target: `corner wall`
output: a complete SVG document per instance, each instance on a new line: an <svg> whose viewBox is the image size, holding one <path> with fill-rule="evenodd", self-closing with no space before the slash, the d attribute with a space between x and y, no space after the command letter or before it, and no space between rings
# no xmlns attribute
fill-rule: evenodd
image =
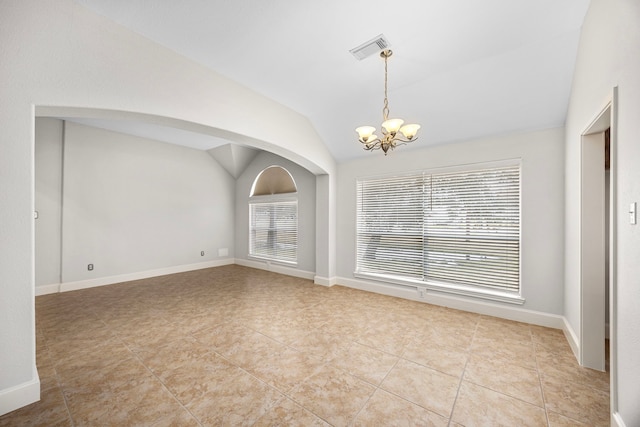
<svg viewBox="0 0 640 427"><path fill-rule="evenodd" d="M248 205L250 192L254 181L260 172L270 166L277 165L285 168L290 172L298 188L296 196L298 200L298 265L294 267L287 267L284 271L288 274L309 278L313 278L316 268L316 176L307 170L296 164L272 153L262 152L255 158L238 178L236 183L235 204L235 257L238 264L249 265L259 268L268 269L272 268L272 263L268 263L255 259L249 259L249 210ZM277 263L273 263L273 267L277 268Z"/></svg>
<svg viewBox="0 0 640 427"><path fill-rule="evenodd" d="M547 130L410 150L399 148L387 156L375 151L368 158L340 164L338 170L337 255L338 284L342 278L352 282L356 265L356 180L362 177L402 174L413 171L518 158L522 159L521 186L521 283L522 295L526 300L523 306L496 303L495 305L515 310L527 310L552 315L554 326L559 327L557 316L563 315L563 217L564 213L563 200L564 130L559 128ZM420 145L422 141L416 141L413 148Z"/></svg>
<svg viewBox="0 0 640 427"><path fill-rule="evenodd" d="M207 152L71 123L65 122L62 246L62 282L66 283L218 260L218 249L227 248L233 254L234 197L235 181ZM94 270L88 271L87 264L93 264Z"/></svg>
<svg viewBox="0 0 640 427"><path fill-rule="evenodd" d="M636 0L592 0L582 30L566 125L566 221L565 252L566 256L565 293L565 317L579 335L581 294L579 253L580 243L580 182L581 134L604 108L611 97L614 86L618 86L617 125L617 154L611 161L617 163L616 175L611 175L612 182L616 184L617 245L614 249L617 253L617 293L611 302L617 310L615 321L617 327L612 333L618 348L612 348L612 357L617 358L617 376L612 379L613 418L619 425L640 426L640 386L638 382L640 375L640 267L640 225L630 225L628 213L630 202L640 202L640 142L640 58L640 3Z"/></svg>
<svg viewBox="0 0 640 427"><path fill-rule="evenodd" d="M270 151L292 160L317 174L334 174L335 161L306 117L132 32L84 8L73 0L47 0L37 1L7 0L0 2L0 122L3 128L0 137L0 242L0 347L0 414L37 400L31 392L23 395L22 390L31 390L37 381L35 362L34 258L34 117L38 107L63 107L139 113L181 120L214 130L218 136ZM315 237L327 241L321 247L331 247L334 231L330 231Z"/></svg>

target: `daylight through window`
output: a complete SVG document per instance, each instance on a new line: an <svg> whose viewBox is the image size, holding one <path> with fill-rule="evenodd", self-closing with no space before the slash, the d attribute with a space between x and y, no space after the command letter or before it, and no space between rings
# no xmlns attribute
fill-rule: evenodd
<svg viewBox="0 0 640 427"><path fill-rule="evenodd" d="M494 294L520 295L520 165L514 163L481 169L431 173L425 172L402 176L358 180L357 185L357 274L426 285L434 288Z"/></svg>

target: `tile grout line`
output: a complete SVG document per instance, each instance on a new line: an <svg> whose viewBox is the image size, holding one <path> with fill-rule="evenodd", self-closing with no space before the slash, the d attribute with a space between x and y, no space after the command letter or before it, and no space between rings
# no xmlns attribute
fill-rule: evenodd
<svg viewBox="0 0 640 427"><path fill-rule="evenodd" d="M291 397L289 393L281 391L275 387L258 377L251 372L236 363L215 349L210 350L226 361L231 365L239 369L261 383L281 394L283 396L272 403L273 404L268 407L266 412L256 419L254 424L258 422L261 418L267 414L269 410L276 406L282 401L286 399L290 400L300 407L309 412L331 425L328 421L323 418ZM297 384L299 385L315 374L311 374L302 380ZM196 341L206 346L206 345L198 340L195 336L191 335ZM289 391L295 389L298 385L294 385ZM271 339L273 339L263 334L262 335ZM261 333L261 332L253 330L256 332Z"/></svg>
<svg viewBox="0 0 640 427"><path fill-rule="evenodd" d="M477 332L479 327L479 320L476 320L476 323L471 341L468 347L467 355L467 359L461 373L453 404L451 408L451 413L450 411L448 426L450 426L454 422L453 419L455 408L460 392L461 387L463 382L466 371L466 369L471 357L471 348Z"/></svg>
<svg viewBox="0 0 640 427"><path fill-rule="evenodd" d="M112 328L107 325L113 336L124 345L131 355L159 382L162 387L188 414L192 416L195 421L202 427L202 423L199 418L192 414L190 410L184 405L180 401L171 391L161 379L153 372L136 352L132 350L125 340ZM163 420L161 418L155 422ZM104 320L100 319L105 324Z"/></svg>
<svg viewBox="0 0 640 427"><path fill-rule="evenodd" d="M180 401L169 389L166 385L144 362L137 353L133 351L125 341L115 332L114 335L127 349L140 364L159 382L162 387L183 409L189 413L198 424L201 427L203 426L199 418L197 417L184 405ZM162 420L156 420L156 422Z"/></svg>
<svg viewBox="0 0 640 427"><path fill-rule="evenodd" d="M73 427L74 427L76 423L75 422L72 416L71 411L69 407L68 400L66 395L64 392L64 387L62 386L58 372L55 366L53 368L55 372L56 380L56 386L58 390L61 394L62 395L65 406L65 408L72 426Z"/></svg>
<svg viewBox="0 0 640 427"><path fill-rule="evenodd" d="M538 378L540 390L542 397L546 421L548 427L550 424L547 404L547 400L545 396L544 388L542 382L542 376L540 370L540 364L538 360L538 352L535 340L533 338L533 332L531 332L531 336L536 366L536 371Z"/></svg>
<svg viewBox="0 0 640 427"><path fill-rule="evenodd" d="M374 385L374 390L371 394L367 399L366 401L358 411L353 418L353 419L351 423L352 425L358 417L359 415L370 400L373 396L376 393L382 388L380 387L385 380L388 376L391 371L396 367L399 362L401 358L399 357L398 356L398 360L396 360L394 364L385 375L378 385ZM383 389L383 391L387 391L385 390Z"/></svg>

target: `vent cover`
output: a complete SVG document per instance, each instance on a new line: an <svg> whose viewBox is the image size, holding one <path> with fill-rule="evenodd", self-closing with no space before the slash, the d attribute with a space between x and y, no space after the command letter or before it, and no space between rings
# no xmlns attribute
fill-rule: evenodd
<svg viewBox="0 0 640 427"><path fill-rule="evenodd" d="M356 59L361 60L378 53L381 51L389 48L390 44L384 35L381 34L376 37L364 43L357 47L350 50Z"/></svg>

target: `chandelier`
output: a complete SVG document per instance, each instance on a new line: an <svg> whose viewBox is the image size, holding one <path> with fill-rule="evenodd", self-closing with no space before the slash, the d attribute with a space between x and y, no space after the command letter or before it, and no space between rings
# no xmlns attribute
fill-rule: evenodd
<svg viewBox="0 0 640 427"><path fill-rule="evenodd" d="M387 155L388 150L415 140L415 136L420 127L418 124L408 124L403 126L404 122L402 119L389 119L389 110L387 92L387 65L388 59L392 54L392 50L383 50L379 55L384 59L385 65L384 94L383 121L381 127L382 138L375 134L376 128L372 126L362 126L355 129L359 136L359 141L363 144L363 148L370 151L380 149Z"/></svg>

